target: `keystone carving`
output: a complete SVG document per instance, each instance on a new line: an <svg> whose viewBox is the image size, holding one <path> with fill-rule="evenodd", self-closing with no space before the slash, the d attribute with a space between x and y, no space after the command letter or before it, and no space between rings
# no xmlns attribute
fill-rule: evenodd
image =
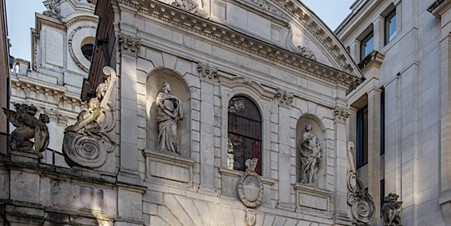
<svg viewBox="0 0 451 226"><path fill-rule="evenodd" d="M67 163L71 166L79 166L89 168L97 168L102 166L106 162L107 154L113 151L115 143L109 134L114 128L115 120L111 104L109 100L111 96L117 79L115 71L109 67L104 67L103 71L105 79L103 83L99 84L96 90L96 97L89 100L88 106L88 110L84 110L78 115L76 124L66 127L63 142L63 153Z"/></svg>
<svg viewBox="0 0 451 226"><path fill-rule="evenodd" d="M217 76L218 68L214 67L211 67L207 64L202 63L198 63L197 70L198 72L201 77L208 80L212 80Z"/></svg>
<svg viewBox="0 0 451 226"><path fill-rule="evenodd" d="M39 159L43 157L40 153L46 150L49 144L49 134L48 130L47 123L49 123L49 119L48 115L44 114L39 114L39 119L35 117L38 109L34 106L30 106L26 104L20 104L16 103L14 106L16 111L3 108L3 110L8 120L17 128L12 131L10 138L10 147L12 151L18 151L35 153L39 155ZM33 147L33 143L30 139L34 139L34 150Z"/></svg>
<svg viewBox="0 0 451 226"><path fill-rule="evenodd" d="M292 104L294 97L294 95L293 94L279 88L278 87L277 92L274 97L279 100L280 103L284 105L290 106Z"/></svg>
<svg viewBox="0 0 451 226"><path fill-rule="evenodd" d="M366 225L374 219L375 211L375 205L371 195L368 193L368 189L364 187L363 183L360 180L357 175L353 161L353 153L354 145L352 142L348 142L348 160L350 165L350 169L348 171L348 182L347 180L348 193L347 202L351 209L353 223L357 225Z"/></svg>

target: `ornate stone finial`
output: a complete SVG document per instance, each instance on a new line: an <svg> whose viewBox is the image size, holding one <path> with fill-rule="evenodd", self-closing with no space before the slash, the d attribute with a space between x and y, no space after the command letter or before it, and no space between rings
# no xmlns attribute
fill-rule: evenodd
<svg viewBox="0 0 451 226"><path fill-rule="evenodd" d="M401 201L397 201L399 197L400 196L394 193L390 193L385 197L384 198L384 203L381 209L381 217L382 217L384 221L386 226L400 226L401 220L401 218L399 214L403 202Z"/></svg>
<svg viewBox="0 0 451 226"><path fill-rule="evenodd" d="M350 115L346 108L336 107L334 110L335 121L337 122L344 123L346 122L346 120L349 116Z"/></svg>
<svg viewBox="0 0 451 226"><path fill-rule="evenodd" d="M218 68L214 67L211 67L207 64L202 63L198 63L197 70L200 76L203 78L211 81L217 76Z"/></svg>
<svg viewBox="0 0 451 226"><path fill-rule="evenodd" d="M348 144L348 160L350 165L350 169L348 171L348 179L347 183L348 191L347 203L351 208L352 217L355 224L367 224L374 219L375 211L375 205L371 195L368 193L368 189L364 188L363 184L358 177L353 162L353 156L352 152L354 148L354 144L350 141Z"/></svg>
<svg viewBox="0 0 451 226"><path fill-rule="evenodd" d="M263 195L264 187L261 179L259 175L255 172L255 168L258 162L258 159L255 158L246 160L245 165L247 166L247 170L242 174L240 179L238 183L238 191L239 197L242 203L247 207L251 208L255 208L260 205Z"/></svg>
<svg viewBox="0 0 451 226"><path fill-rule="evenodd" d="M194 1L196 0L175 0L175 1L171 3L171 5L176 7L194 14L198 13L199 9L198 4Z"/></svg>
<svg viewBox="0 0 451 226"><path fill-rule="evenodd" d="M289 93L285 90L283 90L279 88L278 87L277 92L274 97L274 98L278 99L280 104L284 105L289 106L292 104L294 97L295 96L291 93Z"/></svg>
<svg viewBox="0 0 451 226"><path fill-rule="evenodd" d="M43 2L47 10L43 12L43 16L44 15L54 18L61 21L62 17L60 14L60 3L59 5L60 0L47 0Z"/></svg>
<svg viewBox="0 0 451 226"><path fill-rule="evenodd" d="M37 108L34 106L30 106L26 104L19 104L14 104L16 111L10 110L3 108L3 110L8 119L16 128L12 132L10 136L10 147L12 151L33 152L39 155L40 159L42 156L40 153L46 150L49 144L49 134L48 130L47 123L49 123L49 119L48 115L44 114L40 114L38 120L35 116L37 112ZM33 142L29 140L34 139L34 151L33 148Z"/></svg>
<svg viewBox="0 0 451 226"><path fill-rule="evenodd" d="M156 150L162 152L174 153L175 154L180 155L179 144L178 146L177 123L178 121L183 120L183 112L182 103L179 98L171 94L170 95L171 89L169 82L164 82L161 90L157 95L155 103L157 107L157 115L156 120L159 128L159 132L158 137L159 141Z"/></svg>
<svg viewBox="0 0 451 226"><path fill-rule="evenodd" d="M314 185L316 182L316 178L319 170L321 166L322 156L322 150L319 138L312 132L313 127L310 122L306 124L305 128L301 142L300 152L301 170L301 184Z"/></svg>
<svg viewBox="0 0 451 226"><path fill-rule="evenodd" d="M97 86L96 93L96 97L91 99L88 104L88 110L84 110L78 115L76 124L66 127L63 142L63 153L67 162L71 166L78 166L90 168L97 168L102 166L105 162L107 158L107 153L113 152L115 141L111 138L109 133L113 130L115 124L115 120L111 104L109 101L115 86L116 80L116 72L110 67L104 67L103 72L105 77L105 81Z"/></svg>
<svg viewBox="0 0 451 226"><path fill-rule="evenodd" d="M130 35L119 34L118 39L119 46L121 47L121 51L127 52L130 54L137 54L139 53L139 49L141 45L140 40L140 38L136 37L128 36Z"/></svg>

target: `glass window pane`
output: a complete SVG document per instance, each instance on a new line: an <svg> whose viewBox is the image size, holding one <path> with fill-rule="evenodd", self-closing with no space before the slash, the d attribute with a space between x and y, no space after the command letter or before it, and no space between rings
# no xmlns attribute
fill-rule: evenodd
<svg viewBox="0 0 451 226"><path fill-rule="evenodd" d="M238 96L230 100L228 108L228 145L227 162L228 168L237 170L246 171L245 163L247 159L257 158L259 161L255 170L259 175L261 171L260 163L261 165L261 115L256 105L246 97Z"/></svg>
<svg viewBox="0 0 451 226"><path fill-rule="evenodd" d="M395 10L389 14L385 19L385 45L396 37L396 12Z"/></svg>
<svg viewBox="0 0 451 226"><path fill-rule="evenodd" d="M373 37L373 33L370 33L369 35L362 40L361 47L361 60L362 60L370 53L374 50L374 44Z"/></svg>

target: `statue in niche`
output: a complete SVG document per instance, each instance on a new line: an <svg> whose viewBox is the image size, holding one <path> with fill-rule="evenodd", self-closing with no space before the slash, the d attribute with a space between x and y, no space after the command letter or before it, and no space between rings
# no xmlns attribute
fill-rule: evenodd
<svg viewBox="0 0 451 226"><path fill-rule="evenodd" d="M8 119L16 128L10 135L10 149L14 151L35 152L39 155L39 159L43 157L40 153L46 150L49 144L49 134L48 130L47 123L49 123L49 117L45 114L40 114L39 119L36 118L37 109L35 106L31 106L24 104L18 104L14 104L16 111L10 110L3 108L3 110L6 115ZM34 151L33 150L33 142L29 140L32 139L34 138Z"/></svg>
<svg viewBox="0 0 451 226"><path fill-rule="evenodd" d="M175 96L170 94L171 90L169 82L164 82L162 87L162 91L159 92L156 99L157 109L157 116L156 118L159 129L157 151L174 153L180 155L178 143L177 130L177 122L183 119L182 102Z"/></svg>
<svg viewBox="0 0 451 226"><path fill-rule="evenodd" d="M320 145L320 141L316 135L312 131L312 126L311 122L306 124L302 139L300 151L301 163L301 183L306 184L314 184L316 181L316 174L317 174L321 164L322 154L321 146Z"/></svg>
<svg viewBox="0 0 451 226"><path fill-rule="evenodd" d="M381 216L387 226L396 226L400 225L401 221L401 217L400 217L399 213L401 209L402 201L397 201L399 197L399 195L393 193L389 193L388 196L384 197L384 203L381 209Z"/></svg>

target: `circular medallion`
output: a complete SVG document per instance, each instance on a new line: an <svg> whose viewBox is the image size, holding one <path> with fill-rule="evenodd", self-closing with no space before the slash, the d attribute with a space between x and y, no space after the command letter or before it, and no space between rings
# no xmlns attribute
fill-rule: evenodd
<svg viewBox="0 0 451 226"><path fill-rule="evenodd" d="M241 201L245 206L250 208L254 208L260 205L263 195L264 188L260 176L253 170L248 168L248 170L242 174L242 175L238 183L238 191L239 197Z"/></svg>

